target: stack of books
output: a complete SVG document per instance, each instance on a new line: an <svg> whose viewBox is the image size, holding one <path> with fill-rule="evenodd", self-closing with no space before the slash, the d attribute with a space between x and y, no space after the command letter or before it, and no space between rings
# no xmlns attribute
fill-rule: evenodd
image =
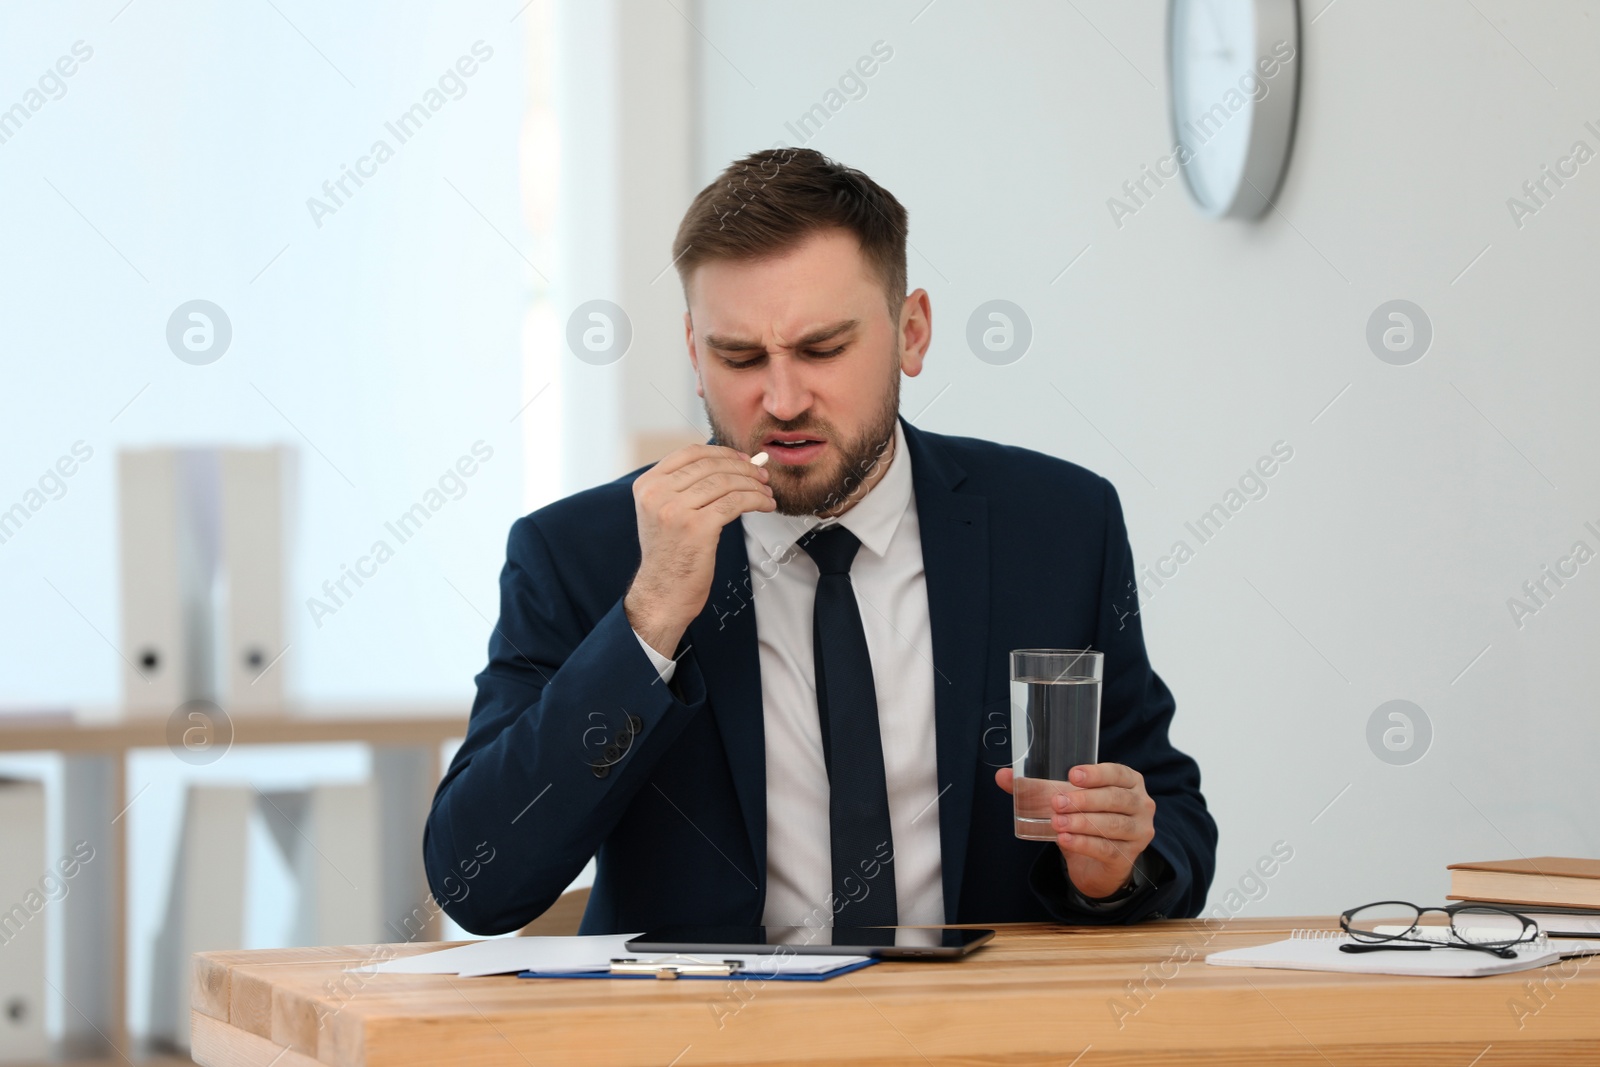
<svg viewBox="0 0 1600 1067"><path fill-rule="evenodd" d="M1540 930L1552 937L1600 937L1600 859L1537 857L1512 860L1450 864L1451 884L1450 900L1494 905L1522 914L1538 923Z"/></svg>

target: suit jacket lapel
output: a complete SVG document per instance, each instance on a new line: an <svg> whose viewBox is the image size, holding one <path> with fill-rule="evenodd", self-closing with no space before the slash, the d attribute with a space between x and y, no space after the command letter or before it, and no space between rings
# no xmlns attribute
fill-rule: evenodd
<svg viewBox="0 0 1600 1067"><path fill-rule="evenodd" d="M986 497L955 491L966 473L943 453L935 436L922 433L902 420L913 467L913 483L920 531L933 649L942 877L946 922L956 922L971 822L982 729L983 683L988 672L989 542Z"/></svg>
<svg viewBox="0 0 1600 1067"><path fill-rule="evenodd" d="M758 924L764 904L767 870L766 843L766 791L763 705L755 616L742 519L725 525L719 540L712 588L706 607L688 628L689 642L701 668L708 700L722 738L757 868L760 904L751 922Z"/></svg>

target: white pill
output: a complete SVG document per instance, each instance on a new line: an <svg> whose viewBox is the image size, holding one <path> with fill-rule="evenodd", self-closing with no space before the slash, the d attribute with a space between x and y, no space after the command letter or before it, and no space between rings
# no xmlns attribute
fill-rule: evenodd
<svg viewBox="0 0 1600 1067"><path fill-rule="evenodd" d="M757 467L763 467L768 461L770 457L768 453L764 451L753 456L750 460L751 464Z"/></svg>

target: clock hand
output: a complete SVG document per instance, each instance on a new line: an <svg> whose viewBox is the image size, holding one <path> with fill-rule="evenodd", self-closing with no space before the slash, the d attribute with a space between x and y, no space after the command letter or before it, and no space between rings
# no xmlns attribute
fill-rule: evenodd
<svg viewBox="0 0 1600 1067"><path fill-rule="evenodd" d="M1226 38L1214 8L1210 0L1203 0L1203 5L1214 30L1217 41L1220 47L1216 53L1209 53L1223 56L1228 61L1232 61L1232 50L1226 47Z"/></svg>

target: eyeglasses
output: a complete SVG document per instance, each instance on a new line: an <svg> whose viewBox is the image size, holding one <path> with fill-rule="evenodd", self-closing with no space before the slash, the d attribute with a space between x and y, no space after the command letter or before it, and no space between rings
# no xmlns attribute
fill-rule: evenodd
<svg viewBox="0 0 1600 1067"><path fill-rule="evenodd" d="M1340 946L1343 952L1361 952L1388 950L1424 951L1433 948L1457 948L1484 951L1503 958L1516 958L1515 945L1533 941L1539 936L1537 922L1510 910L1484 905L1456 905L1445 907L1422 907L1404 901L1382 901L1351 909L1341 914L1340 926L1356 942ZM1448 927L1420 927L1421 917L1432 912L1443 913L1449 921Z"/></svg>

